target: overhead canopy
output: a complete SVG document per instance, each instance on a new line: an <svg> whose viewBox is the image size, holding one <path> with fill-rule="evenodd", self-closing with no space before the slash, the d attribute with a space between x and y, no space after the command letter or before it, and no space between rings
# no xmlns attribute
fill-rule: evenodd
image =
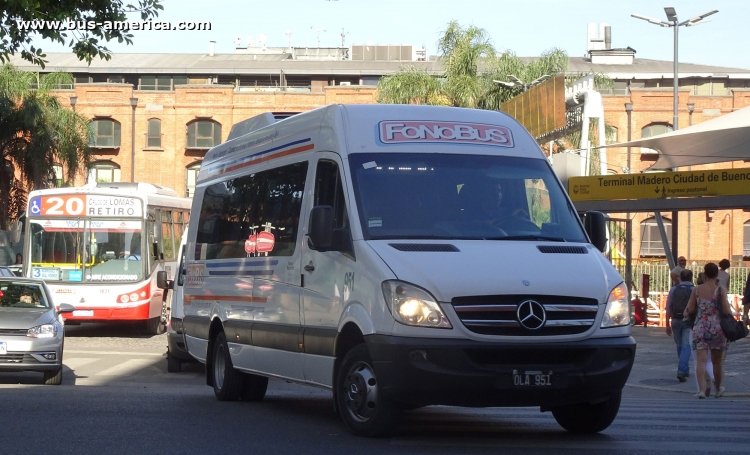
<svg viewBox="0 0 750 455"><path fill-rule="evenodd" d="M651 169L668 169L694 165L745 160L750 160L750 106L725 115L679 130L634 141L606 145L609 147L644 147L656 150L659 155L657 160Z"/></svg>

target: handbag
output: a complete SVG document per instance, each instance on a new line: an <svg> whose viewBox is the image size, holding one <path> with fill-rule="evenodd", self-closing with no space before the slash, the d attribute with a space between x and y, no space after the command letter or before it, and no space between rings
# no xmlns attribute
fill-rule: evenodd
<svg viewBox="0 0 750 455"><path fill-rule="evenodd" d="M747 326L742 321L736 320L732 314L724 314L722 310L722 298L720 288L717 288L719 297L717 300L717 305L719 306L720 322L720 326L724 334L728 341L733 342L748 336L749 330Z"/></svg>

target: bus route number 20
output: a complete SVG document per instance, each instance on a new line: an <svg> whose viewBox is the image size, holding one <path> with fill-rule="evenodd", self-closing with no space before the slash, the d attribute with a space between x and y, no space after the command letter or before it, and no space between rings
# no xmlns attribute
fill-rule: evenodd
<svg viewBox="0 0 750 455"><path fill-rule="evenodd" d="M29 203L29 213L33 216L80 216L85 214L86 208L86 203L85 196L79 195L68 195L64 196L57 196L35 197Z"/></svg>

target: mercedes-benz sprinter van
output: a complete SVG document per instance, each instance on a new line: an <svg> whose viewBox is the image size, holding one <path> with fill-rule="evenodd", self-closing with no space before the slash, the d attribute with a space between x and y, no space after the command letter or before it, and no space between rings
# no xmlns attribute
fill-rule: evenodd
<svg viewBox="0 0 750 455"><path fill-rule="evenodd" d="M199 172L188 232L183 326L188 353L206 365L207 379L219 400L261 400L265 395L269 377L330 389L338 414L353 434L388 435L404 411L426 405L495 406L536 406L551 413L560 425L573 432L597 432L607 428L617 415L623 388L633 363L636 344L632 337L628 293L621 277L601 252L606 243L604 215L591 212L580 217L536 142L516 120L498 111L412 105L332 105L279 120L268 113L238 124L227 142L208 151Z"/></svg>

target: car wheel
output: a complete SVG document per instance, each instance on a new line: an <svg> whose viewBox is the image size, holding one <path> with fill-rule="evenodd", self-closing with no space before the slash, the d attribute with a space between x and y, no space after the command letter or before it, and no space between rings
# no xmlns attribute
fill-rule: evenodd
<svg viewBox="0 0 750 455"><path fill-rule="evenodd" d="M587 403L570 405L563 406L552 409L552 413L558 424L570 432L575 433L597 433L607 428L614 420L618 413L621 399L621 391L617 391L607 400L601 403L591 404Z"/></svg>
<svg viewBox="0 0 750 455"><path fill-rule="evenodd" d="M235 370L232 363L225 334L221 331L217 336L213 344L212 363L210 369L214 391L216 398L221 401L231 401L238 400L241 396L243 381L243 374Z"/></svg>
<svg viewBox="0 0 750 455"><path fill-rule="evenodd" d="M148 335L159 335L165 333L166 329L166 325L162 323L160 316L155 318L151 318L145 321L145 330Z"/></svg>
<svg viewBox="0 0 750 455"><path fill-rule="evenodd" d="M334 400L340 416L342 420L352 433L362 436L384 436L390 434L396 426L401 410L383 397L380 385L365 345L359 344L350 350L345 356L336 374L334 389Z"/></svg>
<svg viewBox="0 0 750 455"><path fill-rule="evenodd" d="M241 396L244 401L260 401L264 399L267 390L268 382L268 378L263 376L244 373Z"/></svg>
<svg viewBox="0 0 750 455"><path fill-rule="evenodd" d="M60 368L50 371L45 371L43 374L43 383L46 385L61 385L62 381L63 370L61 366Z"/></svg>
<svg viewBox="0 0 750 455"><path fill-rule="evenodd" d="M167 353L167 371L170 373L178 373L181 371L181 367L182 363L181 360L175 357L168 352Z"/></svg>

